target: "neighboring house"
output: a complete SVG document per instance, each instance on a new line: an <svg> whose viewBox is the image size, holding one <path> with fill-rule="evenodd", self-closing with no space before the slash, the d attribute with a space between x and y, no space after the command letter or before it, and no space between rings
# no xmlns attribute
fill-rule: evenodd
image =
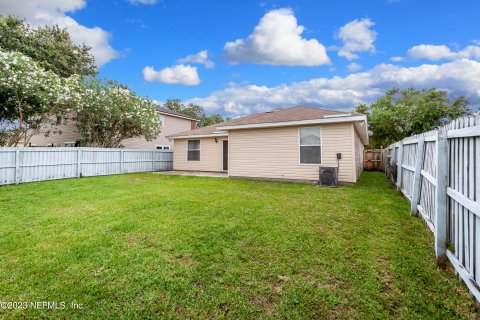
<svg viewBox="0 0 480 320"><path fill-rule="evenodd" d="M368 135L367 120L365 115L306 107L285 108L239 118L209 126L179 133L170 136L174 141L173 170L224 171L231 177L242 177L289 180L316 181L319 176L319 166L339 166L339 183L355 183L363 169L363 157L364 145L368 144ZM341 159L337 160L337 153L341 153Z"/></svg>
<svg viewBox="0 0 480 320"><path fill-rule="evenodd" d="M122 141L122 145L127 148L144 148L151 149L155 148L162 149L173 149L173 145L172 140L166 137L179 132L196 128L197 120L185 115L175 112L163 107L157 106L156 109L162 122L162 127L161 132L155 140L150 141L146 141L144 137L138 137L127 139ZM30 141L31 146L53 146L66 147L75 146L82 138L78 131L74 121L70 121L66 124L60 124L55 126L45 125L42 129L39 134L34 136Z"/></svg>

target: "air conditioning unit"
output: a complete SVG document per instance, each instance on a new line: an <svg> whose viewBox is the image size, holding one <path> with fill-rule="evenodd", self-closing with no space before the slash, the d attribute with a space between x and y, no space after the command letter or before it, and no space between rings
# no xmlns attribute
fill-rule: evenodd
<svg viewBox="0 0 480 320"><path fill-rule="evenodd" d="M325 167L323 166L319 168L319 186L336 187L338 184L338 167Z"/></svg>

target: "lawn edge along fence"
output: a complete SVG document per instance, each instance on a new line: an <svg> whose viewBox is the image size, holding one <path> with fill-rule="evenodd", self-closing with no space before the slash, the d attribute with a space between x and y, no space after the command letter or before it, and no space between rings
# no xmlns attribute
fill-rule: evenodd
<svg viewBox="0 0 480 320"><path fill-rule="evenodd" d="M173 164L173 151L168 150L146 149L100 148L0 148L0 185L14 184L39 181L73 178L78 178L84 176L95 176L141 172L147 172L172 170Z"/></svg>
<svg viewBox="0 0 480 320"><path fill-rule="evenodd" d="M435 240L435 251L437 262L441 266L448 259L454 267L459 276L467 286L475 299L480 303L480 144L480 114L473 116L457 119L442 127L437 130L406 138L389 146L387 150L387 158L386 173L411 204L411 213L415 215L419 214L434 234Z"/></svg>

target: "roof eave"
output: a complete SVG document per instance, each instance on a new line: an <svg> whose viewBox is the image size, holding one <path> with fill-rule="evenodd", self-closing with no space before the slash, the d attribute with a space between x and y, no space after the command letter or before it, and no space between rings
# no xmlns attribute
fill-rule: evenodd
<svg viewBox="0 0 480 320"><path fill-rule="evenodd" d="M368 125L367 118L368 117L364 116L364 121L360 121L354 122L355 129L357 130L362 141L362 142L364 145L368 145L369 144L369 140Z"/></svg>
<svg viewBox="0 0 480 320"><path fill-rule="evenodd" d="M315 124L323 124L340 123L351 122L366 121L366 116L362 115L356 115L352 116L346 116L323 118L304 120L298 120L279 122L272 122L252 124L239 125L225 126L217 127L218 130L235 130L244 129L265 128L274 127L295 126Z"/></svg>
<svg viewBox="0 0 480 320"><path fill-rule="evenodd" d="M186 116L178 115L167 112L157 110L155 111L161 114L170 116L184 119L189 120L197 121L197 122L200 120Z"/></svg>
<svg viewBox="0 0 480 320"><path fill-rule="evenodd" d="M215 132L217 133L205 134L195 134L185 135L171 136L167 136L167 138L172 139L177 139L196 138L200 138L217 137L221 137L228 136L228 132Z"/></svg>

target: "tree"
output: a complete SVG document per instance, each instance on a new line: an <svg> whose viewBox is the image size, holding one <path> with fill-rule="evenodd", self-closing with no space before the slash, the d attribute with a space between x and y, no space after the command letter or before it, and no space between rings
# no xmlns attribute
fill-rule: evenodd
<svg viewBox="0 0 480 320"><path fill-rule="evenodd" d="M0 109L0 118L3 144L10 146L17 146L21 141L26 146L33 135L38 134L41 124L51 119L68 113L78 97L78 91L81 84L79 76L63 78L51 71L46 71L30 58L18 52L6 52L0 49L0 97L2 101Z"/></svg>
<svg viewBox="0 0 480 320"><path fill-rule="evenodd" d="M432 88L419 90L412 88L402 90L394 88L387 91L384 96L375 102L369 105L361 104L357 106L356 112L368 115L369 129L374 133L370 140L370 146L374 148L384 147L389 145L406 137L435 129L449 122L454 119L468 114L468 100L464 97L460 97L452 101L447 97L447 92Z"/></svg>
<svg viewBox="0 0 480 320"><path fill-rule="evenodd" d="M197 127L202 127L218 123L225 121L225 119L219 114L214 114L210 116L206 115L202 107L191 103L187 105L183 104L180 99L169 99L164 103L163 107L167 108L171 110L191 117L199 120Z"/></svg>
<svg viewBox="0 0 480 320"><path fill-rule="evenodd" d="M65 29L62 29L57 26L50 27L32 28L23 20L10 16L4 17L0 15L0 49L11 52L15 51L23 53L39 63L40 66L46 70L50 70L63 77L68 77L76 74L82 76L95 76L97 72L95 64L94 58L90 52L90 48L84 45L77 45L73 43L69 34Z"/></svg>
<svg viewBox="0 0 480 320"><path fill-rule="evenodd" d="M156 138L160 132L161 122L154 108L154 104L150 101L139 97L125 86L115 81L103 81L96 79L92 79L85 84L85 88L81 96L80 103L78 108L77 127L84 139L83 143L112 148L117 147L121 147L122 140L143 135L148 142Z"/></svg>
<svg viewBox="0 0 480 320"><path fill-rule="evenodd" d="M202 127L207 126L214 124L220 123L226 120L219 114L212 114L214 115L201 117L199 122L198 127Z"/></svg>
<svg viewBox="0 0 480 320"><path fill-rule="evenodd" d="M183 104L180 99L169 99L164 103L163 107L167 108L171 110L191 117L196 119L200 119L200 118L205 116L205 114L203 108L197 105L195 105L191 103L187 105Z"/></svg>

